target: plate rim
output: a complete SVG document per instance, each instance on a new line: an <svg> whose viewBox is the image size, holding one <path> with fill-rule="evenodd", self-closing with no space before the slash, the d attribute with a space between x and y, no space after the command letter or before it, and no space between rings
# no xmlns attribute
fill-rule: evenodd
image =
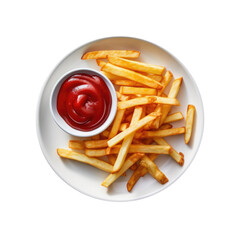
<svg viewBox="0 0 240 240"><path fill-rule="evenodd" d="M195 157L199 150L202 141L204 130L205 121L204 108L203 101L199 89L195 80L191 74L185 66L180 60L167 50L157 44L145 39L141 38L126 36L112 36L106 37L96 39L88 42L77 47L62 58L62 60L57 63L44 82L39 93L38 98L36 110L36 129L38 141L42 152L46 160L52 169L56 174L61 179L68 185L77 191L90 197L100 200L112 202L126 202L140 200L154 195L162 191L170 186L182 176L192 163ZM196 150L191 160L185 168L181 172L181 173L170 182L161 188L146 194L129 199L110 199L93 195L86 192L78 189L74 186L65 180L54 168L48 159L44 150L44 145L40 136L41 135L40 130L40 120L39 122L40 114L40 106L43 93L49 80L60 64L67 58L80 48L82 48L86 46L102 40L113 39L117 39L115 38L120 38L131 39L145 42L161 49L168 54L179 63L184 70L190 77L197 91L198 98L199 98L202 111L202 130L200 136L198 145L196 146Z"/></svg>

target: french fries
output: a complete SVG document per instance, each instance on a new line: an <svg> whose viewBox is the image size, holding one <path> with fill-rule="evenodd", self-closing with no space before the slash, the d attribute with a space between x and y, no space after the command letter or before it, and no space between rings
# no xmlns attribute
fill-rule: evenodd
<svg viewBox="0 0 240 240"><path fill-rule="evenodd" d="M158 103L170 105L176 105L176 106L180 105L178 100L174 98L170 98L155 96L145 96L147 97L142 97L131 99L126 101L118 102L118 108L120 109L124 109L140 105L152 104L153 103Z"/></svg>
<svg viewBox="0 0 240 240"><path fill-rule="evenodd" d="M78 161L84 163L88 164L104 171L108 172L112 172L113 166L101 160L94 158L90 158L84 154L77 152L72 151L64 149L62 149L58 148L57 151L58 155L61 157L70 159Z"/></svg>
<svg viewBox="0 0 240 240"><path fill-rule="evenodd" d="M167 141L162 138L158 137L157 137L153 139L155 140L154 141L158 144L162 146L169 146L170 148L169 155L181 166L183 166L184 162L184 155L182 153L178 153L172 146L167 143Z"/></svg>
<svg viewBox="0 0 240 240"><path fill-rule="evenodd" d="M108 61L113 64L121 67L137 71L142 72L151 73L161 75L165 69L165 67L161 66L160 66L149 64L144 63L130 60L125 59L118 57L112 56L108 56Z"/></svg>
<svg viewBox="0 0 240 240"><path fill-rule="evenodd" d="M174 128L161 130L155 131L146 131L142 132L142 134L138 137L141 138L146 138L161 137L165 137L170 136L177 135L185 133L185 127L180 127L182 128Z"/></svg>
<svg viewBox="0 0 240 240"><path fill-rule="evenodd" d="M102 186L107 187L109 187L113 182L117 180L117 178L118 178L136 162L144 155L139 153L134 153L136 154L131 155L126 161L123 165L123 167L118 172L110 174L102 183Z"/></svg>
<svg viewBox="0 0 240 240"><path fill-rule="evenodd" d="M135 132L132 132L131 134L124 138L122 145L119 152L115 163L113 168L113 172L115 172L119 171L124 162L131 144L134 136ZM131 121L130 126L132 126L137 123L140 119L142 114L143 108L141 107L136 107L133 113L133 116Z"/></svg>
<svg viewBox="0 0 240 240"><path fill-rule="evenodd" d="M152 113L146 116L140 120L135 124L132 126L131 126L111 139L108 142L108 146L111 147L112 147L118 143L126 137L130 135L132 133L143 127L144 125L153 120L158 116L160 115L153 112L154 113Z"/></svg>
<svg viewBox="0 0 240 240"><path fill-rule="evenodd" d="M129 50L105 50L101 51L94 51L85 53L82 57L83 60L90 59L96 59L107 58L107 56L115 56L129 58L135 58L139 57L140 53L139 51Z"/></svg>
<svg viewBox="0 0 240 240"><path fill-rule="evenodd" d="M113 123L105 130L99 134L88 139L69 140L69 146L70 150L58 148L57 152L60 157L66 158L88 164L104 171L110 173L102 182L102 186L108 187L116 181L121 176L126 175L126 171L130 168L133 172L127 183L127 190L130 192L139 179L148 173L161 184L168 183L168 173L166 169L166 175L160 170L154 161L160 154L167 154L178 164L177 167L183 166L184 162L184 154L174 149L164 138L176 135L183 134L185 143L188 144L191 138L195 112L195 107L188 104L185 126L181 127L174 127L175 122L185 118L181 112L170 113L171 107L181 105L177 98L183 79L182 77L175 79L171 71L160 65L155 65L135 60L129 60L130 58L139 58L140 52L133 50L101 50L84 53L81 60L93 59L101 69L101 73L105 75L115 86L118 103L117 110ZM170 88L168 95L166 91Z"/></svg>
<svg viewBox="0 0 240 240"><path fill-rule="evenodd" d="M139 179L147 174L148 170L144 166L140 165L136 168L138 169L135 169L130 178L128 181L127 186L127 190L130 192ZM153 161L159 156L156 154L150 154L147 156L146 154L145 156L152 161Z"/></svg>
<svg viewBox="0 0 240 240"><path fill-rule="evenodd" d="M82 150L85 148L84 141L82 140L70 140L69 143L69 148L75 149Z"/></svg>
<svg viewBox="0 0 240 240"><path fill-rule="evenodd" d="M173 81L171 88L168 95L168 98L172 98L174 99L176 98L180 88L182 82L182 78L183 77L179 78ZM160 121L160 125L163 124L164 121L171 109L171 106L169 105L164 105L164 107L162 109L162 113Z"/></svg>
<svg viewBox="0 0 240 240"><path fill-rule="evenodd" d="M156 95L157 92L156 89L150 88L143 88L131 87L121 86L119 92L123 94L138 95L136 94L145 95Z"/></svg>
<svg viewBox="0 0 240 240"><path fill-rule="evenodd" d="M188 105L187 112L186 123L186 127L185 138L184 136L185 140L185 143L188 144L190 140L191 137L193 124L195 112L195 107L192 105Z"/></svg>
<svg viewBox="0 0 240 240"><path fill-rule="evenodd" d="M122 77L124 77L131 80L145 85L153 88L160 89L162 88L162 84L157 81L134 71L126 69L108 63L102 67L102 71L108 72L115 75Z"/></svg>
<svg viewBox="0 0 240 240"><path fill-rule="evenodd" d="M164 183L168 182L168 178L163 174L165 173L162 173L154 162L149 159L149 158L146 157L140 161L140 165L146 168L151 175L159 182L162 184L166 184Z"/></svg>
<svg viewBox="0 0 240 240"><path fill-rule="evenodd" d="M149 145L142 144L140 145L137 144L133 144L129 146L127 153L146 153L165 154L169 154L170 150L170 146ZM120 153L120 148L121 150L122 145L115 145L115 146L111 148L93 149L85 149L85 154L90 157L101 157L112 154L118 154L120 155L119 159L121 159L121 162L119 163L115 163L117 167L121 163L122 164L123 153L121 154L118 153ZM124 151L126 147L124 144L122 149L124 149ZM116 172L115 168L114 170L113 168L113 172Z"/></svg>
<svg viewBox="0 0 240 240"><path fill-rule="evenodd" d="M118 132L119 128L125 112L125 109L121 109L123 110L119 110L116 115L114 120L113 125L108 137L109 137L109 139L113 138Z"/></svg>
<svg viewBox="0 0 240 240"><path fill-rule="evenodd" d="M178 113L174 113L169 115L165 118L164 123L170 123L184 119L183 114L180 112L176 112Z"/></svg>

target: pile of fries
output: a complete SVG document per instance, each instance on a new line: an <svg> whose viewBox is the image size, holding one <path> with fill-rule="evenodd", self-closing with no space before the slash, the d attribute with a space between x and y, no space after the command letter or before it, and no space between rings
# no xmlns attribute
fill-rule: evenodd
<svg viewBox="0 0 240 240"><path fill-rule="evenodd" d="M139 179L148 173L160 183L165 184L169 180L153 161L161 154L167 154L181 166L184 164L184 157L183 153L177 151L163 138L168 136L184 134L185 143L188 144L190 140L193 126L195 107L188 104L185 127L173 128L171 123L184 119L182 112L170 113L172 106L179 106L180 104L176 97L177 97L183 78L173 79L173 74L163 66L149 64L138 61L128 60L139 57L140 52L132 50L105 50L85 53L81 58L85 60L90 59L96 59L97 63L101 68L101 72L109 78L116 88L116 92L118 100L118 109L114 120L111 126L100 134L91 138L90 140L69 140L69 148L74 150L61 149L57 149L57 153L61 157L70 159L85 163L110 173L102 183L102 186L108 187L129 169L132 169L132 174L127 183L127 190L130 192ZM172 81L169 92L165 94L165 89Z"/></svg>

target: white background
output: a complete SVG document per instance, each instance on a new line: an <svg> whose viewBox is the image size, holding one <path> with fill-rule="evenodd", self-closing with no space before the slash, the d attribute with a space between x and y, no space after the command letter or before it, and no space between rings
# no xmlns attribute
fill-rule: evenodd
<svg viewBox="0 0 240 240"><path fill-rule="evenodd" d="M0 8L0 55L1 77L0 93L1 133L0 200L0 239L166 239L239 239L240 209L240 193L239 122L239 91L240 39L239 30L240 18L238 1L151 1L79 1L1 1ZM203 139L198 154L190 167L179 180L163 191L151 197L133 202L116 203L93 199L76 191L63 182L52 170L43 156L39 146L36 131L36 111L39 94L45 81L58 62L70 52L88 41L108 36L129 36L143 38L159 45L173 53L188 69L196 80L203 99L205 114L205 126Z"/></svg>

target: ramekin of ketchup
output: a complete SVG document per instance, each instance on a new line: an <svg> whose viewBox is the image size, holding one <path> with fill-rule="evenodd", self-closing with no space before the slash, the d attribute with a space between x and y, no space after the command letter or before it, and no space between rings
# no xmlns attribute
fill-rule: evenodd
<svg viewBox="0 0 240 240"><path fill-rule="evenodd" d="M88 137L96 135L105 130L112 122L115 116L117 108L117 99L115 89L114 87L108 78L99 72L91 69L76 69L67 73L57 81L52 91L50 101L50 109L55 122L66 132L72 135L80 137Z"/></svg>

